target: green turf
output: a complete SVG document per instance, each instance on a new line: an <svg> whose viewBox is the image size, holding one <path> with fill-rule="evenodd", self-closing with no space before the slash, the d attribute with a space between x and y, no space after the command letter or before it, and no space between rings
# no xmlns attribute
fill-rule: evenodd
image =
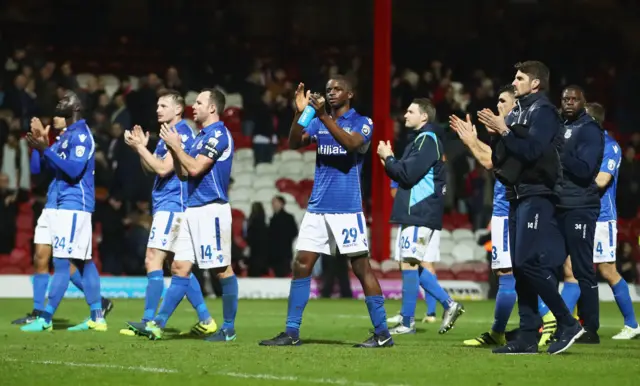
<svg viewBox="0 0 640 386"><path fill-rule="evenodd" d="M237 321L238 341L231 343L213 343L190 339L170 339L153 342L144 338L122 336L118 332L126 320L135 320L141 316L143 305L141 300L116 300L114 312L109 316L109 332L65 332L64 326L81 322L89 310L82 300L64 300L56 316L62 320L54 324L57 330L51 333L23 333L9 322L27 312L32 303L27 300L0 300L0 385L105 385L226 385L286 385L321 384L368 386L387 385L490 385L494 386L555 385L638 385L640 372L640 341L614 341L609 338L622 327L622 319L614 303L606 303L601 306L602 344L593 346L574 346L568 353L557 356L495 356L485 349L470 349L461 346L461 341L486 330L492 321L493 302L466 302L467 311L454 329L445 335L437 335L437 325L419 325L418 334L397 337L395 348L369 350L355 349L350 346L367 338L370 324L364 303L360 301L326 300L311 301L305 313L302 334L304 346L287 348L267 348L256 345L260 339L271 338L283 329L287 301L275 300L241 300ZM170 321L170 328L186 329L195 321L196 315L185 300ZM220 323L221 301L208 301L210 309ZM399 308L399 302L389 302L386 309L394 314ZM419 304L418 313L424 312L424 304Z"/></svg>

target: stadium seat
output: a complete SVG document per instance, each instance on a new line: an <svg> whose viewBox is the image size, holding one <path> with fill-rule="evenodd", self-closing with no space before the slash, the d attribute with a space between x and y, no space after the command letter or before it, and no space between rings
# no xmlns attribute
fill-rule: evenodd
<svg viewBox="0 0 640 386"><path fill-rule="evenodd" d="M370 260L370 265L372 270L377 271L381 271L381 266L379 262L375 260L371 259Z"/></svg>
<svg viewBox="0 0 640 386"><path fill-rule="evenodd" d="M474 249L474 260L476 260L481 261L486 260L487 252L484 248L480 246L476 246Z"/></svg>
<svg viewBox="0 0 640 386"><path fill-rule="evenodd" d="M250 161L252 164L254 161L254 156L253 149L249 148L242 148L244 149L239 149L235 151L234 156L234 163L237 161Z"/></svg>
<svg viewBox="0 0 640 386"><path fill-rule="evenodd" d="M476 241L482 237L483 237L489 234L491 230L487 229L479 229L474 232L474 240L476 240Z"/></svg>
<svg viewBox="0 0 640 386"><path fill-rule="evenodd" d="M272 201L270 200L279 193L275 187L271 187L267 187L261 188L259 190L255 191L254 198L255 196L254 201L268 202Z"/></svg>
<svg viewBox="0 0 640 386"><path fill-rule="evenodd" d="M235 176L239 174L245 173L249 173L253 174L254 172L254 168L253 161L251 160L234 160L232 168L232 176Z"/></svg>
<svg viewBox="0 0 640 386"><path fill-rule="evenodd" d="M452 249L451 253L454 258L456 262L464 262L469 261L474 259L474 251L472 247L467 244L464 243L460 244L456 244Z"/></svg>
<svg viewBox="0 0 640 386"><path fill-rule="evenodd" d="M300 176L303 179L313 179L315 175L315 163L306 163L302 165Z"/></svg>
<svg viewBox="0 0 640 386"><path fill-rule="evenodd" d="M277 180L275 185L278 190L282 192L286 192L290 193L299 191L298 190L298 185L294 180L287 178L281 178Z"/></svg>
<svg viewBox="0 0 640 386"><path fill-rule="evenodd" d="M453 256L449 253L445 254L441 253L440 257L440 261L439 263L447 266L448 267L449 267L456 262Z"/></svg>
<svg viewBox="0 0 640 386"><path fill-rule="evenodd" d="M399 266L398 262L388 259L390 260L384 260L380 265L381 272L383 272L386 276L389 272L394 271L399 271Z"/></svg>
<svg viewBox="0 0 640 386"><path fill-rule="evenodd" d="M473 232L467 229L456 229L452 231L452 237L453 241L457 243L462 241L464 240L468 240L475 241L475 238Z"/></svg>
<svg viewBox="0 0 640 386"><path fill-rule="evenodd" d="M268 188L275 188L275 180L269 175L262 176L258 175L254 179L252 187L257 190L257 189Z"/></svg>
<svg viewBox="0 0 640 386"><path fill-rule="evenodd" d="M452 238L451 232L450 231L446 229L442 229L440 233L440 236L441 240L451 240Z"/></svg>
<svg viewBox="0 0 640 386"><path fill-rule="evenodd" d="M303 160L303 155L299 152L295 150L285 150L281 152L280 151L281 156L281 160L284 162L294 162L298 164Z"/></svg>
<svg viewBox="0 0 640 386"><path fill-rule="evenodd" d="M310 163L315 165L317 152L313 151L305 151L302 153L302 157L305 164L309 164Z"/></svg>
<svg viewBox="0 0 640 386"><path fill-rule="evenodd" d="M299 162L288 162L284 162L279 165L278 174L279 177L288 178L295 180L302 178L302 170L301 166Z"/></svg>
<svg viewBox="0 0 640 386"><path fill-rule="evenodd" d="M34 227L34 220L32 215L25 214L21 213L17 216L16 224L18 231L25 231L25 230L29 231L33 231Z"/></svg>
<svg viewBox="0 0 640 386"><path fill-rule="evenodd" d="M245 188L249 188L252 187L253 183L254 175L253 173L243 173L236 175L234 178L233 189Z"/></svg>
<svg viewBox="0 0 640 386"><path fill-rule="evenodd" d="M237 210L241 212L247 217L249 216L251 209L251 202L249 201L241 201L237 202L232 202L232 208Z"/></svg>
<svg viewBox="0 0 640 386"><path fill-rule="evenodd" d="M235 187L229 191L228 195L233 206L235 202L239 202L250 201L254 195L252 190L244 187L237 188Z"/></svg>
<svg viewBox="0 0 640 386"><path fill-rule="evenodd" d="M242 110L237 107L227 107L224 111L220 119L224 122L225 126L229 129L230 132L235 133L242 133Z"/></svg>
<svg viewBox="0 0 640 386"><path fill-rule="evenodd" d="M270 163L261 163L257 165L256 164L255 172L256 174L261 176L265 176L269 175L274 176L275 181L275 177L278 173L277 167L274 165Z"/></svg>
<svg viewBox="0 0 640 386"><path fill-rule="evenodd" d="M444 254L451 254L453 249L455 245L453 241L445 239L440 241L440 249L441 255Z"/></svg>

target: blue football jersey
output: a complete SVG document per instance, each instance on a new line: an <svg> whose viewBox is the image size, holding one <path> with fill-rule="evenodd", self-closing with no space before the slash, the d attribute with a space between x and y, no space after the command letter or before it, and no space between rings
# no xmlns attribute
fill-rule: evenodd
<svg viewBox="0 0 640 386"><path fill-rule="evenodd" d="M95 145L91 131L84 120L80 120L69 126L61 135L58 141L59 145L55 153L64 160L72 161L82 168L81 174L74 180L70 179L64 172L56 168L54 181L57 191L57 209L74 210L88 212L93 212L95 205L95 188L94 183L95 161L94 157Z"/></svg>
<svg viewBox="0 0 640 386"><path fill-rule="evenodd" d="M188 196L187 207L193 207L202 206L217 201L228 202L228 190L231 174L232 162L234 151L234 147L233 140L230 133L223 122L219 121L202 129L195 139L188 153L192 158L203 157L207 157L212 159L214 163L211 169L197 177L188 177Z"/></svg>
<svg viewBox="0 0 640 386"><path fill-rule="evenodd" d="M317 144L316 166L313 189L308 204L307 211L311 213L357 213L362 211L361 172L363 161L370 144L373 131L373 123L370 119L357 113L354 109L351 109L342 116L337 119L337 125L347 132L356 132L364 138L364 142L361 148L353 152L348 152L331 134L318 118L314 118L305 130Z"/></svg>
<svg viewBox="0 0 640 386"><path fill-rule="evenodd" d="M507 217L509 214L509 203L506 199L506 190L504 185L500 181L496 180L494 185L493 204L493 208L492 217Z"/></svg>
<svg viewBox="0 0 640 386"><path fill-rule="evenodd" d="M397 189L399 186L398 182L394 180L391 180L390 184L390 188L393 189Z"/></svg>
<svg viewBox="0 0 640 386"><path fill-rule="evenodd" d="M599 171L612 175L612 179L610 182L601 198L601 208L598 220L598 222L603 222L617 220L616 195L617 183L620 165L622 156L620 147L616 141L605 132L605 143L604 152L601 165Z"/></svg>
<svg viewBox="0 0 640 386"><path fill-rule="evenodd" d="M186 181L181 181L174 172L164 177L156 176L152 192L152 212L162 211L175 212L183 212L186 208L187 200L188 196L187 192L188 188ZM195 137L191 128L187 125L186 121L182 120L175 125L175 130L179 133L182 143L182 147L187 153L192 145ZM158 159L164 159L168 151L165 141L160 139L156 147L154 154Z"/></svg>
<svg viewBox="0 0 640 386"><path fill-rule="evenodd" d="M47 199L45 205L45 209L57 209L57 193L58 191L55 180L54 178L50 183L48 188L47 195ZM59 136L56 139L56 141L50 147L51 150L57 154L60 145ZM44 169L50 170L54 170L48 165L46 165ZM46 160L41 157L40 162L47 164Z"/></svg>

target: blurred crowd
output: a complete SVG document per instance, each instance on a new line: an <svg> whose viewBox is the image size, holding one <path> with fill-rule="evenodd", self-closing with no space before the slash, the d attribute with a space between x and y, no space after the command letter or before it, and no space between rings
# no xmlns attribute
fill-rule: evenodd
<svg viewBox="0 0 640 386"><path fill-rule="evenodd" d="M355 86L355 108L370 116L373 108L371 51L369 45L328 43L309 52L305 39L294 22L286 40L268 43L245 37L241 30L242 15L225 10L215 14L217 32L226 26L230 30L216 45L206 45L195 62L187 40L180 41L185 52L177 59L158 56L154 43L138 35L110 39L101 49L86 45L49 45L47 41L0 40L0 253L12 250L18 204L32 200L35 221L46 200L47 176L30 174L30 152L23 138L31 117L38 116L45 124L50 121L57 101L66 90L75 90L84 102L85 117L94 134L96 145L96 194L98 202L94 219L99 230L102 270L115 275L144 273L144 252L151 220L149 206L153 176L143 173L138 156L124 143L123 132L136 124L151 132L150 148L155 148L158 129L155 112L158 92L168 88L180 91L189 103L199 88L214 86L226 93L231 116L226 117L240 125L234 135L237 146L252 147L256 163L270 162L277 150L285 147L293 112L290 101L296 84L302 79L311 90L322 91L326 80L338 72L347 76ZM610 60L584 61L593 55L584 41L577 43L572 56L556 48L559 37L573 36L581 20L572 18L556 28L550 25L560 14L546 13L547 21L529 43L518 46L517 34L501 35L511 24L513 9L485 11L486 23L473 26L467 37L452 36L449 52L443 52L441 41L424 41L424 51L414 55L416 38L394 40L391 113L394 120L394 151L401 152L407 139L401 114L414 97L429 97L437 107L437 120L444 129L448 169L447 210L467 214L474 229L485 228L491 217L493 177L475 161L446 126L451 113L462 117L496 105L496 89L510 81L512 58L531 59L531 53L539 53L551 65L553 86L551 98L557 101L562 87L573 82L585 87L588 100L602 102L608 110L607 128L617 136L624 153L618 184L618 210L620 218L636 218L640 204L640 129L635 112L640 81L634 61L614 56L615 45L607 44L609 36L591 34L587 42L611 53ZM275 236L275 229L288 229L286 238L295 238L296 224L281 226L277 217L285 203L274 197L274 218L266 218L264 208L253 207L247 218L243 240L237 241L234 260L259 277L268 269L281 273L280 262L271 262L271 256L256 256ZM364 202L368 206L372 186L369 160L363 170ZM478 33L481 29L492 40L484 56ZM478 57L473 65L454 53L464 49L464 57ZM632 252L623 244L618 250L623 259ZM549 53L531 46L547 41ZM479 137L486 140L487 132L478 122ZM186 37L178 24L175 40ZM496 42L510 42L511 52ZM440 28L447 28L443 20L435 21ZM161 31L167 24L150 26ZM291 259L289 251L282 259Z"/></svg>

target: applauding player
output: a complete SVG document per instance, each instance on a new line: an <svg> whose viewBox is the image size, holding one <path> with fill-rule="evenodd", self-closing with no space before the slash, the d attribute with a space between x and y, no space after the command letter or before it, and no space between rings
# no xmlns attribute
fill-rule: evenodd
<svg viewBox="0 0 640 386"><path fill-rule="evenodd" d="M142 319L143 323L153 320L164 289L163 274L163 262L168 256L173 257L173 252L177 246L177 240L180 228L183 224L187 200L187 183L179 179L174 171L174 161L165 141L160 139L153 154L147 149L148 133L143 133L142 128L137 125L132 132L125 131L125 142L140 155L143 167L148 171L156 174L152 195L153 221L148 243L145 262L148 279L148 283L145 296L145 307ZM168 128L174 128L180 137L181 147L188 151L195 139L192 130L182 118L185 105L183 97L176 91L171 90L160 96L157 103L158 122ZM190 331L197 335L208 335L216 332L217 326L206 307L199 282L192 273L186 296L198 313L199 321ZM138 332L132 323L128 323L128 328L120 332L125 335L131 335Z"/></svg>
<svg viewBox="0 0 640 386"><path fill-rule="evenodd" d="M302 222L296 247L297 253L293 265L293 278L290 289L288 312L285 331L271 339L259 343L266 346L289 346L301 344L299 333L303 312L310 296L311 272L320 254L331 256L333 246L338 245L340 253L351 258L352 268L362 285L366 297L365 301L374 327L374 334L363 343L356 346L369 348L393 346L393 341L387 328L384 300L380 286L369 265L366 224L362 209L360 178L362 162L369 147L373 129L371 120L357 113L349 104L353 95L350 83L343 76L336 76L329 80L326 86L326 94L332 113L327 115L324 97L310 95L310 91L305 92L303 83L299 84L295 97L297 113L294 117L289 137L290 148L295 149L309 145L312 141L317 143L317 157L314 184L307 211ZM305 129L297 123L303 111L310 104L315 110L317 115Z"/></svg>

